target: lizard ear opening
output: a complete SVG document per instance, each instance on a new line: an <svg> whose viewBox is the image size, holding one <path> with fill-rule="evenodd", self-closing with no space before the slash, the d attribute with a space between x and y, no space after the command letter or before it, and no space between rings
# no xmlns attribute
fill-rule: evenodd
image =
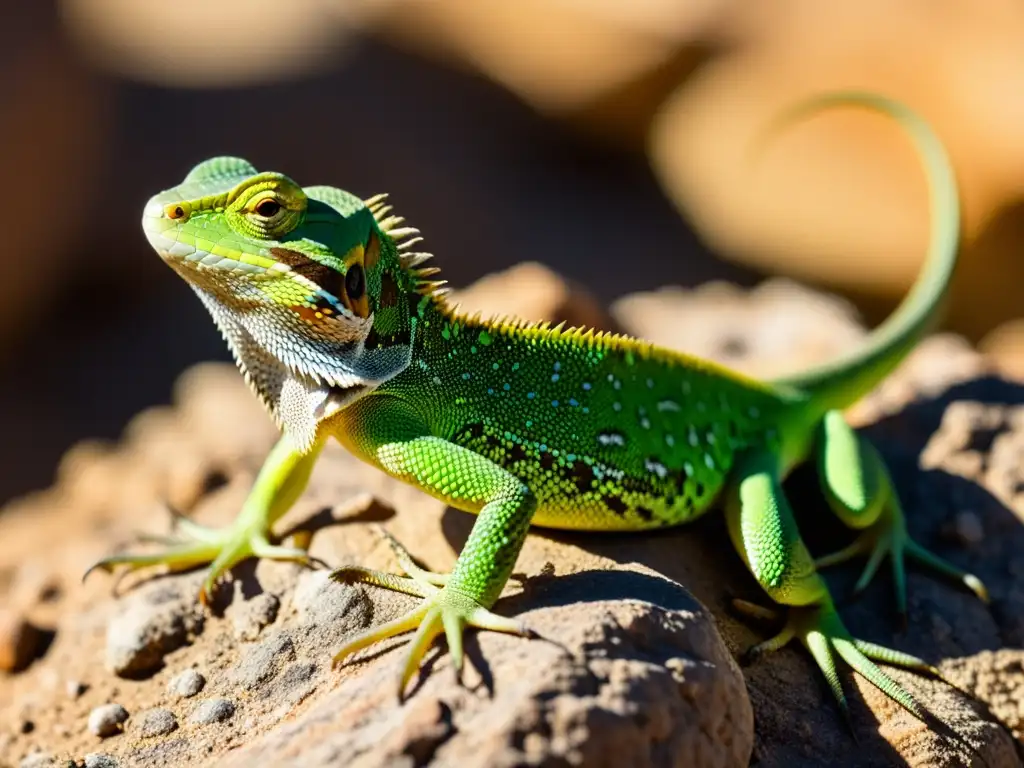
<svg viewBox="0 0 1024 768"><path fill-rule="evenodd" d="M363 245L358 245L346 255L344 260L346 267L343 284L344 295L343 300L350 311L358 317L365 319L371 315L366 287L365 258L365 253Z"/></svg>

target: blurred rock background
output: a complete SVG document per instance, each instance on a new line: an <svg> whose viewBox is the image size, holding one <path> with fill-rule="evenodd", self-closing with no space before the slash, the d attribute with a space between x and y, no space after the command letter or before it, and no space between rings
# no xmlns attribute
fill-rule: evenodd
<svg viewBox="0 0 1024 768"><path fill-rule="evenodd" d="M199 359L226 359L226 351L201 306L143 242L137 221L146 197L180 179L196 161L216 153L238 154L307 183L334 183L366 196L388 190L398 210L424 231L448 278L457 286L528 259L546 264L603 301L671 284L691 288L715 279L750 285L777 273L844 293L872 323L889 311L916 274L928 235L924 181L904 136L880 118L854 111L825 114L791 130L752 168L745 152L757 129L786 104L824 88L871 88L903 100L930 120L948 146L963 186L966 248L947 325L997 355L1005 370L1024 375L1022 190L1024 179L1024 6L1014 0L970 0L893 5L882 0L776 0L754 6L729 0L293 0L177 0L173 4L117 0L6 0L0 32L4 84L0 91L0 223L0 415L4 428L0 499L48 484L61 454L81 437L114 437L137 410L167 400L177 372Z"/></svg>

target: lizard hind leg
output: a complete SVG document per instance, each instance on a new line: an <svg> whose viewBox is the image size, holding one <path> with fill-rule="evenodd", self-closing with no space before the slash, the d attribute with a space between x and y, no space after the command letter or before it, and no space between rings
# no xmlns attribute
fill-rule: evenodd
<svg viewBox="0 0 1024 768"><path fill-rule="evenodd" d="M901 652L858 640L850 634L836 611L827 587L815 569L813 561L800 536L781 484L776 461L770 456L752 456L737 465L737 473L728 491L725 504L728 528L737 550L762 588L782 609L775 612L744 601L734 601L735 608L753 618L764 620L783 614L784 622L778 634L753 648L747 654L749 659L769 653L797 640L809 651L822 673L841 711L849 723L849 709L837 669L837 659L846 662L853 670L918 719L928 723L927 711L913 696L876 666L877 661L935 675L937 671L922 660Z"/></svg>
<svg viewBox="0 0 1024 768"><path fill-rule="evenodd" d="M847 547L818 559L815 564L820 568L846 561L860 555L867 555L867 562L853 590L856 596L867 587L886 556L890 556L898 614L906 615L905 559L909 559L962 583L984 601L988 602L988 591L978 578L960 569L917 544L908 534L900 502L882 458L872 444L849 426L839 411L832 411L825 416L817 438L817 462L823 491L830 506L843 523L859 532L854 541Z"/></svg>

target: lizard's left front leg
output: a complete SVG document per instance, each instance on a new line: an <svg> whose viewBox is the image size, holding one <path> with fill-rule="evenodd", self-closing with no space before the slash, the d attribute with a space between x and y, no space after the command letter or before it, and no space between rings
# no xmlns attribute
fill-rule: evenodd
<svg viewBox="0 0 1024 768"><path fill-rule="evenodd" d="M463 665L462 632L468 626L526 636L533 635L522 623L493 614L490 610L507 582L524 541L537 500L521 480L487 458L429 433L406 404L391 396L378 396L356 411L358 415L342 426L338 437L355 452L371 460L391 474L460 509L480 512L451 574L433 574L415 566L406 553L391 540L408 578L356 567L338 569L332 576L339 581L371 584L424 598L422 604L403 616L352 638L334 657L335 664L352 653L388 637L416 630L399 683L400 697L431 643L444 632L457 674Z"/></svg>

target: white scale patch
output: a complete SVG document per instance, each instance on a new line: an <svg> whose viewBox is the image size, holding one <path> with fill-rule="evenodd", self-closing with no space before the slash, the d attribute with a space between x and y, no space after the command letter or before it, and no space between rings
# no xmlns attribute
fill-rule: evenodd
<svg viewBox="0 0 1024 768"><path fill-rule="evenodd" d="M649 459L645 459L645 468L647 471L655 473L660 479L664 479L667 476L668 472L667 468L662 464L656 461Z"/></svg>

